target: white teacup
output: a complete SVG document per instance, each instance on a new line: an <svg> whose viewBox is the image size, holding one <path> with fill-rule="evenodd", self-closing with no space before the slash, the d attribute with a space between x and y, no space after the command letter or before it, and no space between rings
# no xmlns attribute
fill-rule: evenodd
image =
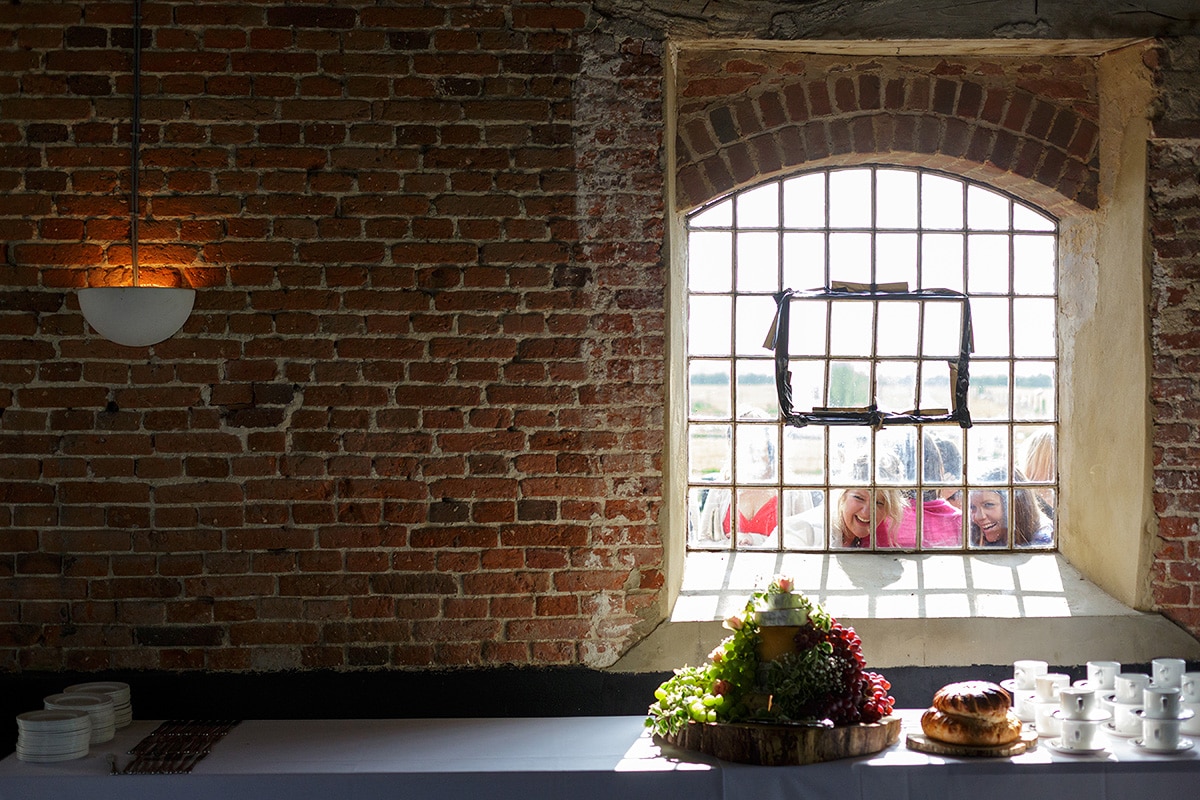
<svg viewBox="0 0 1200 800"><path fill-rule="evenodd" d="M1157 658L1152 660L1152 681L1156 686L1179 688L1182 677L1186 669L1186 663L1183 659L1173 658Z"/></svg>
<svg viewBox="0 0 1200 800"><path fill-rule="evenodd" d="M1092 720L1107 718L1108 714L1100 709L1096 691L1089 686L1071 686L1062 689L1060 693L1060 707L1062 712L1061 716L1065 719Z"/></svg>
<svg viewBox="0 0 1200 800"><path fill-rule="evenodd" d="M1014 708L1014 712L1022 722L1035 722L1037 697L1035 691L1019 690L1015 693Z"/></svg>
<svg viewBox="0 0 1200 800"><path fill-rule="evenodd" d="M1112 707L1113 711L1113 728L1119 735L1132 736L1139 734L1142 730L1142 718L1139 713L1142 709L1140 705L1120 703L1114 703Z"/></svg>
<svg viewBox="0 0 1200 800"><path fill-rule="evenodd" d="M1035 726L1039 737L1047 736L1052 737L1061 734L1061 723L1057 713L1061 709L1057 702L1037 702L1035 706Z"/></svg>
<svg viewBox="0 0 1200 800"><path fill-rule="evenodd" d="M1141 740L1142 746L1148 750L1165 751L1170 752L1178 749L1180 742L1180 734L1181 722L1177 719L1165 719L1144 717L1143 722L1143 728Z"/></svg>
<svg viewBox="0 0 1200 800"><path fill-rule="evenodd" d="M1091 750L1096 749L1096 741L1099 722L1094 720L1072 719L1062 719L1061 724L1061 732L1059 738L1059 746L1064 749L1077 750Z"/></svg>
<svg viewBox="0 0 1200 800"><path fill-rule="evenodd" d="M1149 675L1142 673L1119 673L1114 680L1115 699L1116 703L1133 704L1140 704L1143 698L1142 694L1144 689L1148 686L1150 679Z"/></svg>
<svg viewBox="0 0 1200 800"><path fill-rule="evenodd" d="M1037 676L1035 682L1035 689L1037 700L1041 702L1053 702L1058 700L1061 690L1070 686L1070 676L1064 673L1046 673Z"/></svg>
<svg viewBox="0 0 1200 800"><path fill-rule="evenodd" d="M1048 673L1048 665L1046 661L1025 659L1014 662L1014 680L1016 689L1036 689L1036 676Z"/></svg>
<svg viewBox="0 0 1200 800"><path fill-rule="evenodd" d="M1113 691L1116 676L1121 672L1121 663L1114 661L1087 661L1087 681L1100 692Z"/></svg>
<svg viewBox="0 0 1200 800"><path fill-rule="evenodd" d="M1200 735L1200 704L1184 703L1184 707L1180 717L1181 721L1181 732L1189 736Z"/></svg>
<svg viewBox="0 0 1200 800"><path fill-rule="evenodd" d="M1182 701L1187 704L1200 704L1200 672L1187 672L1182 675L1180 686L1182 698Z"/></svg>
<svg viewBox="0 0 1200 800"><path fill-rule="evenodd" d="M1143 717L1153 719L1173 719L1178 720L1182 709L1181 704L1181 694L1178 688L1152 685L1143 690Z"/></svg>

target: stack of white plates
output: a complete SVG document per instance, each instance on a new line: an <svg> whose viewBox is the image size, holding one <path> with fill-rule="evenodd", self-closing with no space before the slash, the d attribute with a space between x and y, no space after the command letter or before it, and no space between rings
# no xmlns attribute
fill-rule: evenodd
<svg viewBox="0 0 1200 800"><path fill-rule="evenodd" d="M18 759L29 762L44 763L64 761L88 756L91 734L91 716L86 712L78 710L61 710L55 709L25 712L17 716L18 738L15 751Z"/></svg>
<svg viewBox="0 0 1200 800"><path fill-rule="evenodd" d="M130 686L125 682L103 681L71 685L64 689L64 693L76 693L80 692L107 695L112 699L114 706L114 715L116 728L120 729L129 725L132 721L131 698Z"/></svg>
<svg viewBox="0 0 1200 800"><path fill-rule="evenodd" d="M106 695L80 692L54 694L43 699L46 710L75 710L87 712L91 719L91 744L110 741L115 735L115 723L114 706L111 698Z"/></svg>

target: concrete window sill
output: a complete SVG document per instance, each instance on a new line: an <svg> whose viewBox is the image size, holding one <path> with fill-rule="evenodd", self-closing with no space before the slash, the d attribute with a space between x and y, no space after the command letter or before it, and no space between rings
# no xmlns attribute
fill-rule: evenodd
<svg viewBox="0 0 1200 800"><path fill-rule="evenodd" d="M822 603L840 622L854 627L863 638L865 655L872 666L918 666L1003 665L1019 658L1040 658L1055 664L1083 664L1090 659L1108 659L1141 664L1161 655L1200 659L1200 643L1161 615L1130 609L1091 583L1057 553L951 554L785 554L781 553L689 553L680 593L671 618L629 652L615 668L633 671L662 671L700 662L727 633L719 625L724 618L741 612L749 594L778 574L792 575L800 591Z"/></svg>

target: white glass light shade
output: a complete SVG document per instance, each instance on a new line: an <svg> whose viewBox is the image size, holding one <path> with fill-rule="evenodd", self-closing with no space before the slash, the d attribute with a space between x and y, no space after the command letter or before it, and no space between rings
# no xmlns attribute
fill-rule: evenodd
<svg viewBox="0 0 1200 800"><path fill-rule="evenodd" d="M192 311L196 291L188 288L145 286L93 287L79 290L80 307L86 320L104 338L122 345L137 347L152 345L171 337L180 329Z"/></svg>

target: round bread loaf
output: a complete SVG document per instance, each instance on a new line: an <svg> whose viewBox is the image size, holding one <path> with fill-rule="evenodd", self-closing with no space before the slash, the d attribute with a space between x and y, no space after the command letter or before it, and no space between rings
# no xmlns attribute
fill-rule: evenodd
<svg viewBox="0 0 1200 800"><path fill-rule="evenodd" d="M921 723L923 732L932 739L951 744L979 747L986 747L1004 745L1017 741L1020 737L1022 726L1021 720L1011 711L1006 712L999 721L949 714L931 707L922 716Z"/></svg>
<svg viewBox="0 0 1200 800"><path fill-rule="evenodd" d="M992 722L1004 722L1011 708L1012 700L1008 692L995 683L983 681L968 681L945 685L933 697L933 708L946 714Z"/></svg>

